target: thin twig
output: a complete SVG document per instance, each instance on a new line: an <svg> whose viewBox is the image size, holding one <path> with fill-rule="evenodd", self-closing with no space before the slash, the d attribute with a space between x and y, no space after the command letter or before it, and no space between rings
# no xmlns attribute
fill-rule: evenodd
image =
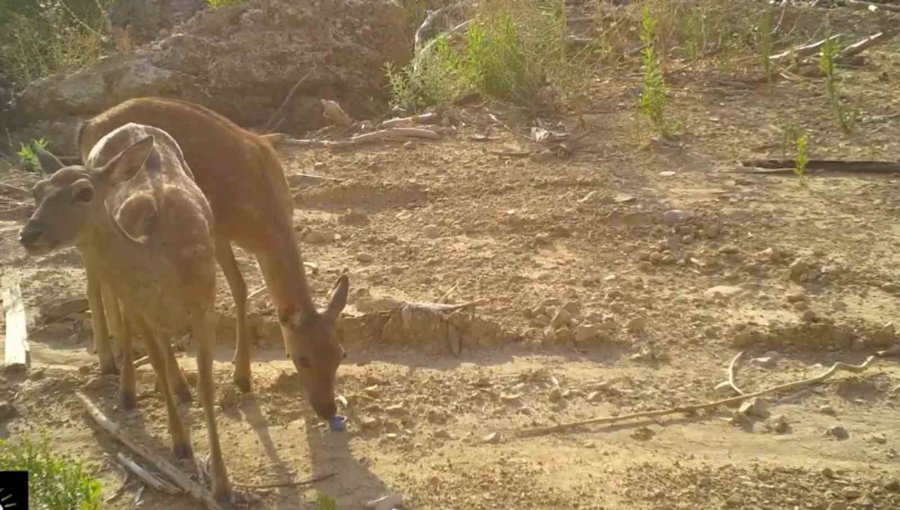
<svg viewBox="0 0 900 510"><path fill-rule="evenodd" d="M254 484L235 482L232 483L233 486L248 489L265 489L289 487L295 487L314 484L331 478L337 475L337 473L333 472L320 475L311 476L305 479L295 481L266 483L262 484Z"/></svg>
<svg viewBox="0 0 900 510"><path fill-rule="evenodd" d="M826 372L814 377L773 387L752 393L701 404L682 406L659 410L641 412L617 416L600 417L572 422L561 423L553 426L519 429L513 432L518 436L523 437L549 434L587 425L610 424L628 420L655 417L679 413L693 413L697 411L740 402L753 398L819 383L827 379L840 370L858 373L866 369L876 357L870 355L862 365L854 365L836 361Z"/></svg>
<svg viewBox="0 0 900 510"><path fill-rule="evenodd" d="M743 355L745 351L741 351L733 358L729 366L728 373L728 382L730 387L736 391L739 395L743 395L745 393L735 384L735 373L736 365L738 361Z"/></svg>

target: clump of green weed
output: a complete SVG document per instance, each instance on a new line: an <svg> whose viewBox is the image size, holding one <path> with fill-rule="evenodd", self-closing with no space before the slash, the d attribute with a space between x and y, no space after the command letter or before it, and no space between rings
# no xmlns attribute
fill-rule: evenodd
<svg viewBox="0 0 900 510"><path fill-rule="evenodd" d="M640 37L644 46L641 51L642 81L642 86L637 106L639 112L649 119L655 130L666 139L673 136L679 128L679 124L666 118L667 89L664 77L661 70L655 47L657 22L650 5L645 5L642 11L640 23Z"/></svg>
<svg viewBox="0 0 900 510"><path fill-rule="evenodd" d="M335 499L328 495L323 493L319 493L316 500L316 510L337 510L337 505Z"/></svg>
<svg viewBox="0 0 900 510"><path fill-rule="evenodd" d="M389 68L388 75L393 103L406 109L419 109L432 105L443 105L466 93L476 91L486 97L533 109L566 102L586 80L585 66L575 64L584 54L568 56L565 43L565 21L562 0L544 0L537 2L522 0L500 0L478 4L475 17L465 30L465 37L454 39L445 35L426 43L410 64L401 69Z"/></svg>
<svg viewBox="0 0 900 510"><path fill-rule="evenodd" d="M782 143L782 149L783 155L787 156L788 148L791 147L794 153L794 173L798 178L803 186L808 184L808 178L806 173L809 160L808 151L808 135L805 130L795 127L790 127L784 131Z"/></svg>
<svg viewBox="0 0 900 510"><path fill-rule="evenodd" d="M838 52L837 39L831 37L826 39L825 43L820 50L818 62L820 71L823 73L826 79L826 90L829 102L841 129L845 132L851 132L853 117L841 106L839 85L835 70L835 61Z"/></svg>
<svg viewBox="0 0 900 510"><path fill-rule="evenodd" d="M99 510L101 503L100 483L88 474L80 462L66 456L53 453L44 436L37 440L26 437L13 441L0 441L0 470L9 470L28 471L30 500L35 508L93 510Z"/></svg>
<svg viewBox="0 0 900 510"><path fill-rule="evenodd" d="M20 148L16 154L20 162L27 170L32 171L39 169L39 163L37 155L38 149L46 149L47 145L47 141L42 138L38 139L33 139L26 144L20 144Z"/></svg>
<svg viewBox="0 0 900 510"><path fill-rule="evenodd" d="M71 6L64 0L48 0L27 5L18 10L8 7L0 31L0 66L7 71L15 86L19 88L39 78L60 72L69 72L84 68L98 61L107 51L107 32L106 9L112 0L99 0L80 2Z"/></svg>
<svg viewBox="0 0 900 510"><path fill-rule="evenodd" d="M223 7L242 4L248 0L206 0L207 5L214 9L217 9Z"/></svg>

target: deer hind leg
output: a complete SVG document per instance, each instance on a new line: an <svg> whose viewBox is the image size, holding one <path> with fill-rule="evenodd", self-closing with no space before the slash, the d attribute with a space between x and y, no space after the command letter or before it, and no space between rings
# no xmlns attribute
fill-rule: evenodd
<svg viewBox="0 0 900 510"><path fill-rule="evenodd" d="M193 319L193 333L197 350L198 382L198 392L205 416L210 450L210 458L212 470L212 492L217 501L231 501L231 488L226 467L223 458L218 434L215 413L215 395L213 371L213 355L212 350L215 339L215 318L213 310L208 310Z"/></svg>
<svg viewBox="0 0 900 510"><path fill-rule="evenodd" d="M101 374L116 374L118 371L108 332L102 295L102 284L98 275L91 269L86 266L87 288L88 297L92 320L94 347L100 362Z"/></svg>
<svg viewBox="0 0 900 510"><path fill-rule="evenodd" d="M178 370L177 364L173 366L169 365L161 347L162 342L170 342L169 338L151 329L143 318L139 318L136 322L145 341L151 363L157 375L157 380L163 396L168 415L169 427L172 438L172 444L174 455L180 459L189 459L193 457L193 453L190 443L189 437L179 414L177 405L171 390L168 375L168 370Z"/></svg>
<svg viewBox="0 0 900 510"><path fill-rule="evenodd" d="M233 379L236 386L243 392L250 392L251 386L250 349L246 323L247 305L247 287L238 267L230 244L227 239L216 239L216 258L227 280L235 305L236 329L236 344L233 362L235 368Z"/></svg>

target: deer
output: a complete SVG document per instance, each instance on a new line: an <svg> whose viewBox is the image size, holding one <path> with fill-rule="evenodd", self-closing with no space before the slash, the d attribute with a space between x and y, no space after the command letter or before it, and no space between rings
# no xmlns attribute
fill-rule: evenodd
<svg viewBox="0 0 900 510"><path fill-rule="evenodd" d="M145 97L125 101L82 123L78 133L78 146L83 161L101 138L113 130L130 122L156 127L170 134L178 143L199 187L211 206L216 226L215 237L216 259L223 272L235 304L236 333L233 382L244 392L251 391L250 349L246 323L247 305L247 287L235 259L232 242L253 255L259 265L267 290L276 309L285 349L300 377L307 400L320 418L328 420L336 415L335 390L336 372L346 354L338 338L337 322L347 302L350 281L346 275L340 276L331 291L326 308L320 312L314 304L292 222L294 202L278 157L268 138L244 129L218 113L190 102L152 97ZM98 356L111 358L106 324L94 328ZM91 301L92 320L106 321L102 302L112 300L112 296Z"/></svg>
<svg viewBox="0 0 900 510"><path fill-rule="evenodd" d="M58 159L41 161L46 177L34 186L36 209L20 233L20 243L30 255L41 255L75 245L81 253L85 267L96 281L89 283L89 294L99 295L98 285L108 287L120 307L122 344L130 349L132 327L141 334L157 377L167 411L173 451L180 460L194 457L189 437L181 419L169 380L171 372L181 373L176 361L162 353L174 334L189 328L196 343L199 397L203 408L210 447L213 498L221 502L230 502L232 492L222 454L216 424L212 350L215 342L216 258L213 214L209 203L195 182L177 142L163 130L130 122L106 134L92 149L81 166L64 166ZM134 380L133 366L122 369Z"/></svg>

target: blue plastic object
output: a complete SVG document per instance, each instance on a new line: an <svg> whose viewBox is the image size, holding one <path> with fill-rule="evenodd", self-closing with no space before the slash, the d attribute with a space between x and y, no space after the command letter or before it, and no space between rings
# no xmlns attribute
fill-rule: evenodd
<svg viewBox="0 0 900 510"><path fill-rule="evenodd" d="M341 432L346 430L346 425L347 419L345 416L337 415L329 419L329 427L331 431L337 432Z"/></svg>

